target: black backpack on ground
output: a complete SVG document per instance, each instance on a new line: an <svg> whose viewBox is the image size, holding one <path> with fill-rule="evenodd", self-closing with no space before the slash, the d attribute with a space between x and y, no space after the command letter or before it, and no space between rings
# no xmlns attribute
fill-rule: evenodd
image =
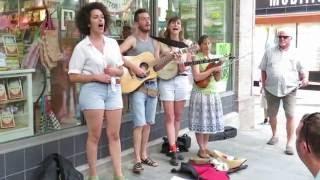
<svg viewBox="0 0 320 180"><path fill-rule="evenodd" d="M42 161L40 165L39 174L37 180L84 180L84 178L82 174L74 168L73 164L62 156L56 153L54 153L49 155Z"/></svg>
<svg viewBox="0 0 320 180"><path fill-rule="evenodd" d="M179 149L180 152L188 152L191 145L191 137L189 135L185 134L182 134L184 135L178 137L177 140L176 144ZM162 145L161 150L160 152L166 154L170 153L169 152L169 148L170 150L168 139L167 137L162 137L163 141Z"/></svg>

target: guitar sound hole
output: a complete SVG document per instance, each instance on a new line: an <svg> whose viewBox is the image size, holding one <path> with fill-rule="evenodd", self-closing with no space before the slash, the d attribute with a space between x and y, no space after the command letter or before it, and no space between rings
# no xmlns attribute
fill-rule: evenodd
<svg viewBox="0 0 320 180"><path fill-rule="evenodd" d="M138 77L140 78L144 78L148 76L149 76L150 72L149 69L149 65L147 63L143 62L138 66L141 68L145 71L146 71L146 76L144 77Z"/></svg>
<svg viewBox="0 0 320 180"><path fill-rule="evenodd" d="M149 68L149 65L148 64L143 62L144 63L141 63L139 67L145 70L146 72Z"/></svg>

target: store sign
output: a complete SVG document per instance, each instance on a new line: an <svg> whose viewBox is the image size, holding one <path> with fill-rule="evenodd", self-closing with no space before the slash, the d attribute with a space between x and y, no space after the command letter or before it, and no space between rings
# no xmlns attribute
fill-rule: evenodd
<svg viewBox="0 0 320 180"><path fill-rule="evenodd" d="M269 6L272 7L289 6L303 5L316 4L320 4L320 0L270 0Z"/></svg>
<svg viewBox="0 0 320 180"><path fill-rule="evenodd" d="M320 5L320 0L256 0L256 8L259 9L271 8L278 7L276 8L283 7L297 6L314 5Z"/></svg>
<svg viewBox="0 0 320 180"><path fill-rule="evenodd" d="M108 9L111 13L119 13L127 10L130 6L133 1L134 0L107 0L103 1L104 4Z"/></svg>
<svg viewBox="0 0 320 180"><path fill-rule="evenodd" d="M115 1L108 0L106 1L105 2L106 7L107 6L110 11L120 10L118 9L120 9L120 5L119 2Z"/></svg>

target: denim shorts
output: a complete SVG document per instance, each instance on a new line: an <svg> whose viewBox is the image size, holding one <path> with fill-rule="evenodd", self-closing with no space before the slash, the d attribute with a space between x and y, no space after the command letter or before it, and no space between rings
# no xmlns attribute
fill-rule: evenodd
<svg viewBox="0 0 320 180"><path fill-rule="evenodd" d="M150 96L145 93L141 91L137 90L130 94L130 103L132 111L132 113L134 117L133 119L134 127L139 127L143 126L147 124L151 125L155 123L155 118L158 98ZM155 81L149 81L145 83L144 84L145 88L149 88L157 90L157 82Z"/></svg>
<svg viewBox="0 0 320 180"><path fill-rule="evenodd" d="M188 76L184 76L178 75L172 79L168 80L160 80L159 83L160 100L163 101L178 101L187 100L190 98L191 90L192 85L191 84Z"/></svg>
<svg viewBox="0 0 320 180"><path fill-rule="evenodd" d="M79 98L79 102L80 108L81 110L94 109L115 110L124 108L123 107L122 94L121 90L121 86L120 84L116 84L114 89L113 90L110 84L106 84L95 82L92 82L84 84L81 87Z"/></svg>

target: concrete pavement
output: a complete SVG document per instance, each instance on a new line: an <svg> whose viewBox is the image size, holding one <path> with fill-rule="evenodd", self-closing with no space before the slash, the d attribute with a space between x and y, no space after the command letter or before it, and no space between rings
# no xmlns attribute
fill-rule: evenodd
<svg viewBox="0 0 320 180"><path fill-rule="evenodd" d="M238 131L238 136L234 138L222 141L209 142L210 149L215 149L234 156L246 158L248 160L246 163L249 167L246 169L230 175L230 179L235 180L305 180L312 180L313 178L311 174L300 160L296 153L292 156L285 155L283 151L285 147L286 142L285 119L283 110L279 111L278 122L279 123L278 130L280 139L279 143L273 146L266 144L271 135L271 131L269 125L260 125L259 123L263 121L263 112L260 103L259 96L256 96L255 101L255 117L256 125L255 129L244 131ZM132 149L123 152L123 169L126 176L129 180L170 180L175 174L170 173L170 171L173 167L168 163L169 158L164 155L159 153L161 148L162 138L149 143L150 147L151 157L159 163L160 167L148 167L144 166L145 170L139 175L133 174L131 170L133 163ZM315 101L320 98L320 91L299 90L297 96L297 118L296 122L298 122L304 113L319 111L320 107L320 102ZM109 158L101 161L98 170L101 180L112 180L112 170ZM183 153L186 158L195 156L198 149L194 134L185 130L192 138L192 145L189 153Z"/></svg>

